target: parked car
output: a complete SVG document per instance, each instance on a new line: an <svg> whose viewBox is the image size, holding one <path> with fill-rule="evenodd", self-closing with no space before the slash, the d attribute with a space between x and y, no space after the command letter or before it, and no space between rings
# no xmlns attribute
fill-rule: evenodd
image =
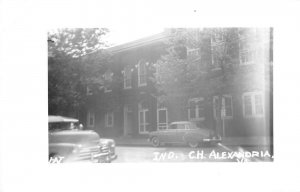
<svg viewBox="0 0 300 192"><path fill-rule="evenodd" d="M216 135L213 131L208 129L201 126L201 128L197 127L195 123L187 121L180 121L178 122L174 122L168 125L166 129L152 132L149 135L149 142L151 142L154 147L157 147L166 143L182 143L187 144L191 147L194 148L198 147L200 143L211 143L211 144L220 142L221 141L221 137Z"/></svg>
<svg viewBox="0 0 300 192"><path fill-rule="evenodd" d="M48 116L49 132L49 162L57 162L59 158L59 162L97 162L105 162L109 161L110 157L108 152L104 150L100 141L100 137L95 131L89 130L80 130L83 128L79 125L79 121L76 119L67 117L59 116Z"/></svg>

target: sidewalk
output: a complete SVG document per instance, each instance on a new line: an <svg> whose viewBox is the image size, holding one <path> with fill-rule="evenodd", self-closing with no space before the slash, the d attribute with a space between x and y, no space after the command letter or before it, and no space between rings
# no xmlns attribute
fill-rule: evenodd
<svg viewBox="0 0 300 192"><path fill-rule="evenodd" d="M268 146L270 143L270 138L266 137L225 137L227 138L223 138L221 143L226 146ZM151 146L151 144L148 140L148 136L146 135L142 135L144 136L123 136L115 138L113 138L115 141L117 146Z"/></svg>

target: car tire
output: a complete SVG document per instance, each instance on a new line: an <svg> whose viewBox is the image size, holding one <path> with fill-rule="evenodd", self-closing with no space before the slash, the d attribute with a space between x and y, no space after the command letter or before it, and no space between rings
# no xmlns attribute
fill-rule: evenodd
<svg viewBox="0 0 300 192"><path fill-rule="evenodd" d="M195 141L189 141L188 144L189 147L193 148L197 148L199 146L199 142Z"/></svg>
<svg viewBox="0 0 300 192"><path fill-rule="evenodd" d="M157 147L159 147L160 146L160 142L158 138L159 137L153 137L151 140L152 146Z"/></svg>

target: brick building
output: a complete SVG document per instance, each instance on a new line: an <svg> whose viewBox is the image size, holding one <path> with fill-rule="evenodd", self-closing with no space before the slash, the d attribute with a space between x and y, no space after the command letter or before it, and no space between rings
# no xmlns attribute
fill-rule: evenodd
<svg viewBox="0 0 300 192"><path fill-rule="evenodd" d="M272 59L272 29L240 28L232 28L228 29L217 29L224 32L216 33L211 29L210 37L206 37L207 43L204 48L186 46L180 50L185 53L182 59L196 66L195 72L204 73L202 80L198 80L194 87L182 87L169 90L167 99L160 99L164 96L159 96L154 78L159 78L159 69L155 65L163 55L167 54L170 47L166 41L170 36L170 31L166 30L165 32L114 47L107 49L112 55L112 64L108 66L103 78L104 86L100 93L96 94L87 89L88 98L85 121L88 128L93 129L105 136L142 135L158 129L165 129L168 123L175 121L189 120L215 130L224 137L242 136L247 137L257 136L262 137L272 136ZM232 72L229 79L224 80L224 74L228 68L223 68L229 62L218 58L218 49L224 46L233 47L230 57L230 63L229 68ZM192 29L194 35L201 35L201 29ZM230 41L225 40L226 32L231 33Z"/></svg>

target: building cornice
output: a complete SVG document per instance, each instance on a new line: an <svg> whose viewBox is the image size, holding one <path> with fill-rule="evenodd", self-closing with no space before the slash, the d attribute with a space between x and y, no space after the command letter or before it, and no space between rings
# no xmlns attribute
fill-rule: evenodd
<svg viewBox="0 0 300 192"><path fill-rule="evenodd" d="M162 32L154 35L143 38L133 41L119 45L111 47L107 49L105 49L109 52L114 53L112 54L118 53L129 50L137 48L144 46L150 45L159 42L161 42L167 39L168 36L166 32Z"/></svg>

